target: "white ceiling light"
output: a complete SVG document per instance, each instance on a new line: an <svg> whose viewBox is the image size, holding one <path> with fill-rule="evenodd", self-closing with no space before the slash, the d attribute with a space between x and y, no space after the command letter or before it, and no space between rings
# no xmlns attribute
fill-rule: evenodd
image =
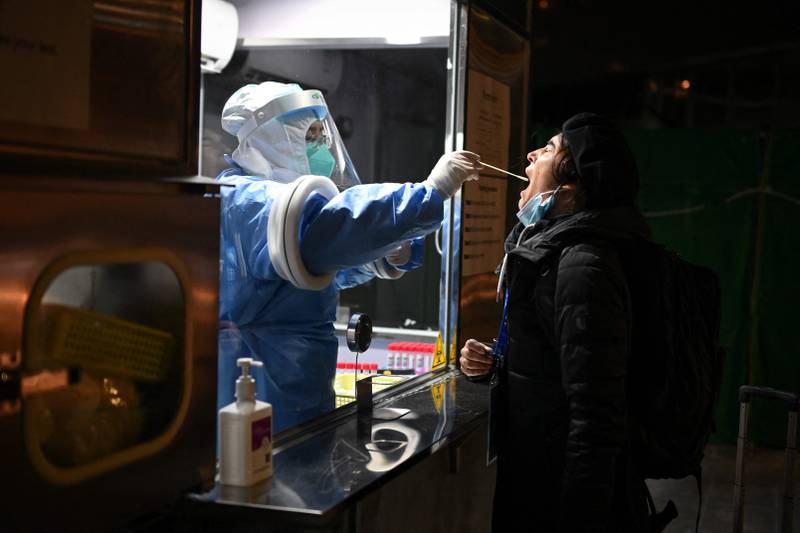
<svg viewBox="0 0 800 533"><path fill-rule="evenodd" d="M271 47L369 48L401 45L406 46L447 47L449 32L450 0L405 0L401 2L389 0L294 0L290 2L283 0L235 0L239 13L239 46L244 48Z"/></svg>

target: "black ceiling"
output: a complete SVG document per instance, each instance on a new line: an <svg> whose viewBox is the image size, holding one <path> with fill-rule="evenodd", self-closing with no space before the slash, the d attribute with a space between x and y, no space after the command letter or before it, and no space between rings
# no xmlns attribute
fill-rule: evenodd
<svg viewBox="0 0 800 533"><path fill-rule="evenodd" d="M713 0L533 0L532 34L533 46L533 74L539 86L624 74L656 71L700 61L714 61L733 54L751 53L755 50L795 43L800 39L800 0L754 0L750 2Z"/></svg>

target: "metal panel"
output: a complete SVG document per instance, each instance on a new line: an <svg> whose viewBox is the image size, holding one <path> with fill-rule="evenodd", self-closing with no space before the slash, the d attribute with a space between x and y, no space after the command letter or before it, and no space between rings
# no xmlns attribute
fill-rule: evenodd
<svg viewBox="0 0 800 533"><path fill-rule="evenodd" d="M509 131L508 164L511 171L519 173L524 166L524 159L527 152L526 139L530 45L527 38L500 22L487 12L472 6L469 12L469 31L468 35L469 51L466 75L466 86L470 87L471 77L479 77L509 88L510 111L507 122L502 125ZM468 222L464 218L460 238L462 253L458 255L461 263L459 298L458 337L457 346L461 346L468 337L488 341L496 335L501 311L499 304L495 303L495 294L497 275L487 267L483 272L469 274L469 269L465 268L465 238ZM505 205L496 207L496 215L500 221L505 221L505 234L511 229L516 221L515 214L521 183L511 179L506 190ZM462 208L469 202L480 203L486 194L477 186L468 184L462 191ZM479 104L479 94L468 94L465 103L465 116L469 118L476 116L470 110ZM466 141L464 148L468 150L477 150L467 143L472 136L470 131L479 125L471 124L468 118L464 127ZM502 241L491 243L486 249L495 253L498 265L502 258ZM492 177L482 181L488 185Z"/></svg>
<svg viewBox="0 0 800 533"><path fill-rule="evenodd" d="M105 180L122 175L143 179L197 174L198 140L196 134L199 114L200 0L158 0L136 3L119 0L76 0L68 5L57 0L36 0L31 2L17 1L5 4L0 20L11 21L5 29L0 22L0 31L7 40L25 42L33 48L29 51L8 47L0 51L0 58L15 67L0 94L4 99L5 112L0 112L0 161L4 172L44 171L64 179L70 173L84 177L90 174ZM67 20L56 20L62 13Z"/></svg>
<svg viewBox="0 0 800 533"><path fill-rule="evenodd" d="M468 7L453 0L451 7L451 20L450 43L448 53L447 106L445 152L463 149L464 135L464 115L465 81L467 58ZM456 340L456 335L458 291L460 242L461 194L460 190L456 195L445 202L445 218L442 228L442 248L443 252L440 306L440 322L439 326L445 350L449 350Z"/></svg>
<svg viewBox="0 0 800 533"><path fill-rule="evenodd" d="M23 428L24 398L20 410L6 403L11 413L0 414L0 477L4 480L3 501L6 512L0 520L0 530L40 530L66 524L73 530L106 529L174 501L181 493L213 481L214 457L219 251L219 200L213 195L203 195L204 190L186 191L184 185L155 183L106 185L102 190L91 190L91 184L54 179L51 183L19 181L14 189L0 189L0 207L4 214L0 227L5 238L0 258L0 363L15 360L24 368L26 349L24 335L26 314L34 287L49 265L72 254L124 255L131 251L152 250L168 255L185 277L184 295L192 302L185 330L190 332L191 375L184 380L190 385L184 422L161 451L103 475L69 485L57 485L46 481L36 471L26 450Z"/></svg>

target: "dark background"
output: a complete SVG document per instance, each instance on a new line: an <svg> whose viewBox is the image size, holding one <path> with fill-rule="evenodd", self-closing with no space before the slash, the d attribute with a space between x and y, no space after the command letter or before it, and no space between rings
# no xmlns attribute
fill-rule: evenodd
<svg viewBox="0 0 800 533"><path fill-rule="evenodd" d="M574 113L588 108L611 115L629 124L648 127L782 127L796 125L800 117L797 98L800 81L798 74L798 38L800 34L800 3L787 0L770 0L758 2L696 1L668 1L535 0L531 20L532 57L531 72L532 97L531 120L533 124L557 124ZM690 80L690 90L681 92L681 80Z"/></svg>
<svg viewBox="0 0 800 533"><path fill-rule="evenodd" d="M737 386L746 383L800 391L800 365L795 319L800 290L796 274L800 268L797 231L800 212L800 2L781 0L759 2L687 1L614 2L595 0L534 0L530 17L531 59L531 104L529 111L531 147L544 142L566 118L580 111L594 111L611 117L623 128L638 161L641 181L639 203L653 231L654 239L675 249L686 258L716 269L724 292L721 340L728 352L722 393L717 414L717 440L733 442L738 426ZM780 406L754 404L750 433L761 443L782 446L786 437L786 414ZM492 2L499 17L515 12L513 2Z"/></svg>

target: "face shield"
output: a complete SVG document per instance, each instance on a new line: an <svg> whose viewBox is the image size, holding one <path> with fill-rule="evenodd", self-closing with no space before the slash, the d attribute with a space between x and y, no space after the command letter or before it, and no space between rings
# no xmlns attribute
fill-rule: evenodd
<svg viewBox="0 0 800 533"><path fill-rule="evenodd" d="M248 171L256 172L276 181L288 183L303 175L318 175L330 178L340 191L361 183L321 93L316 90L306 90L289 94L272 100L254 112L252 117L244 124L237 135L241 142L233 155L234 159Z"/></svg>

